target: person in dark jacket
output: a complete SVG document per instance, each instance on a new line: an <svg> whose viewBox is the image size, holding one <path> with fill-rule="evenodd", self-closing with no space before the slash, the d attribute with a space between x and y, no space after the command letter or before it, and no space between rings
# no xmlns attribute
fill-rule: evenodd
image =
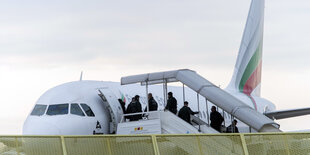
<svg viewBox="0 0 310 155"><path fill-rule="evenodd" d="M131 113L137 113L142 112L141 102L140 104L139 99L139 95L136 95L132 100L132 102L128 105L126 113L128 114ZM140 114L136 115L134 115L127 117L131 120L129 121L135 121L141 119L142 119L142 115Z"/></svg>
<svg viewBox="0 0 310 155"><path fill-rule="evenodd" d="M190 124L191 124L190 115L198 114L200 112L193 112L188 106L188 102L186 101L185 100L184 105L179 111L178 116L182 119Z"/></svg>
<svg viewBox="0 0 310 155"><path fill-rule="evenodd" d="M211 127L220 132L221 132L221 125L224 119L223 119L222 115L218 112L217 113L216 108L217 107L213 106L212 105L211 112L210 116L211 124L210 123Z"/></svg>
<svg viewBox="0 0 310 155"><path fill-rule="evenodd" d="M135 103L135 98L133 97L131 101L128 105L126 109L126 113L125 111L126 114L133 113L131 111L134 109L132 108L134 101Z"/></svg>
<svg viewBox="0 0 310 155"><path fill-rule="evenodd" d="M229 133L239 133L238 127L236 126L237 124L237 120L234 120L231 125L227 127L226 132Z"/></svg>
<svg viewBox="0 0 310 155"><path fill-rule="evenodd" d="M126 109L125 114L129 114L134 112L131 111L134 111L133 105L134 105L135 100L134 96L131 101L128 105ZM131 115L129 116L124 117L131 120L132 116Z"/></svg>
<svg viewBox="0 0 310 155"><path fill-rule="evenodd" d="M148 96L148 101L149 111L157 111L158 107L158 105L154 98L153 99L152 93L149 93ZM144 111L146 112L147 110L147 106Z"/></svg>
<svg viewBox="0 0 310 155"><path fill-rule="evenodd" d="M171 91L170 93L169 91L168 96L167 104L165 108L166 109L170 111L175 114L177 113L177 100L173 97L173 93Z"/></svg>

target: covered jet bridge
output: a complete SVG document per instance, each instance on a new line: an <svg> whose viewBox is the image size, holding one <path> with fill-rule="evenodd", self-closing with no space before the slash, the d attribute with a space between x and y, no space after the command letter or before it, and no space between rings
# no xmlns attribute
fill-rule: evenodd
<svg viewBox="0 0 310 155"><path fill-rule="evenodd" d="M149 85L163 83L167 88L167 83L172 82L180 82L184 84L214 104L249 126L259 132L281 132L279 129L279 125L269 118L253 109L241 101L220 88L216 86L198 74L194 71L187 69L181 69L178 70L150 73L137 75L122 77L121 80L121 85L124 85L137 83L141 83L141 85L146 85L146 87Z"/></svg>

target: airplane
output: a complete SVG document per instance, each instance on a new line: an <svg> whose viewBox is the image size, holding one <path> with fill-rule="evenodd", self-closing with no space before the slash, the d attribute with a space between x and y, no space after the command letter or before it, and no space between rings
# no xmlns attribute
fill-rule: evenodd
<svg viewBox="0 0 310 155"><path fill-rule="evenodd" d="M145 92L145 88L138 84L128 85L122 85L118 82L96 81L82 80L82 77L79 81L75 81L59 85L47 91L38 99L23 125L23 135L81 135L104 134L111 134L110 130L111 126L111 117L108 109L104 106L102 98L98 94L102 95L110 105L117 109L117 121L119 122L124 113L118 99L120 99L128 105L134 95L140 95L140 101L144 109L147 102L147 98ZM272 119L281 119L309 114L310 108L294 109L278 111L273 103L261 97L260 92L262 68L263 35L264 19L264 0L252 0L239 51L232 78L225 91L232 95L254 109ZM158 104L158 110L164 110L164 104L163 89L161 85L152 85L148 89L153 95ZM208 107L204 104L205 100L200 98L199 118L207 122L209 121L209 114L212 104L208 104ZM185 90L186 94L185 100L189 102L191 107L194 111L199 109L196 104L197 100L197 94L186 86ZM178 110L183 106L183 87L173 86L169 86L167 90L173 92L174 96L178 101ZM227 126L231 123L231 116L226 112L219 110L225 118L224 124ZM251 132L251 130L245 123L239 123L238 126L240 132Z"/></svg>

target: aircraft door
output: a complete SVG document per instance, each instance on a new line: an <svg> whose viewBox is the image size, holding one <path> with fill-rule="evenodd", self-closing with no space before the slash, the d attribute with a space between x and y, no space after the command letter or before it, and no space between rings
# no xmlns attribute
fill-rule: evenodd
<svg viewBox="0 0 310 155"><path fill-rule="evenodd" d="M105 107L107 108L110 114L110 119L111 117L110 124L110 133L115 133L117 128L117 124L119 123L121 119L121 115L123 114L121 106L118 100L112 91L107 88L103 88L98 90L99 92L99 94L98 94L101 98L103 102L104 106Z"/></svg>

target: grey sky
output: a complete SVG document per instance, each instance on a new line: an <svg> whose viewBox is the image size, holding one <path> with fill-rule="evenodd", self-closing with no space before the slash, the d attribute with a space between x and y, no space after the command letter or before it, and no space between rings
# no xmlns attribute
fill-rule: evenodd
<svg viewBox="0 0 310 155"><path fill-rule="evenodd" d="M56 0L51 1L33 0L27 1L8 0L0 2L0 94L0 103L7 108L8 112L0 113L0 121L9 127L5 129L0 128L0 133L20 133L22 123L35 102L44 91L58 84L78 79L80 70L84 70L86 79L118 81L121 76L139 73L184 68L189 68L197 71L211 81L223 87L227 85L231 76L239 47L250 3L250 0L206 0L191 1L187 0L168 0L150 1L143 0L93 1L71 0L64 1ZM310 87L309 79L310 75L308 58L310 47L310 24L308 20L310 16L310 2L306 0L266 0L262 92L263 97L273 101L279 109L299 107L309 107L307 103L310 103L306 92ZM289 126L295 120L281 125L286 129L302 129L307 127L293 128Z"/></svg>
<svg viewBox="0 0 310 155"><path fill-rule="evenodd" d="M199 55L208 53L209 57L215 57L220 53L226 54L231 46L238 47L239 37L232 39L226 36L240 36L242 29L235 31L228 30L227 23L236 30L239 25L242 25L246 21L238 18L241 15L246 18L247 7L242 7L242 12L236 12L231 8L216 9L224 5L225 0L219 3L198 1L194 2L182 1L113 1L114 2L105 1L96 2L74 1L58 2L52 1L45 2L39 1L33 2L23 2L18 4L11 2L6 5L1 5L2 14L8 15L1 19L2 26L0 31L3 36L0 40L4 46L1 47L2 55L41 59L47 56L56 58L65 56L70 61L88 61L100 57L110 57L114 58L125 57L132 59L140 59L139 56L144 57L144 59L149 60L148 55L157 58L165 55L183 58L179 53L185 53L193 55ZM227 42L225 46L219 46L219 42Z"/></svg>

